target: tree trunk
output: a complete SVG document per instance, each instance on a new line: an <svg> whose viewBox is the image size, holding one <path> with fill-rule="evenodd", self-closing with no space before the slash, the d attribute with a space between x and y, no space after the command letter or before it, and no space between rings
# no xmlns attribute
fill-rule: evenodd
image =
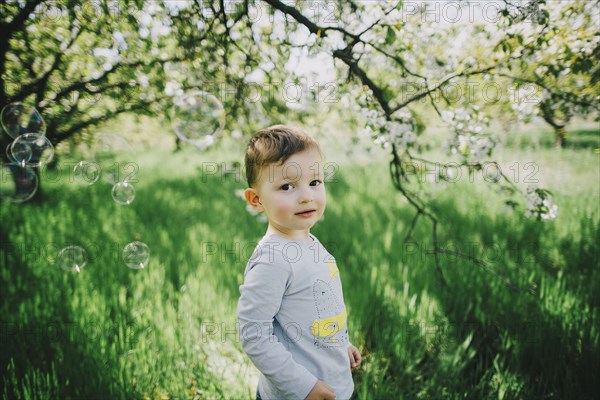
<svg viewBox="0 0 600 400"><path fill-rule="evenodd" d="M567 135L566 130L564 125L555 128L555 144L556 148L563 149L566 144L566 139Z"/></svg>
<svg viewBox="0 0 600 400"><path fill-rule="evenodd" d="M0 147L5 150L0 158L0 162L7 166L10 170L15 188L14 196L18 198L21 196L26 196L33 188L31 180L29 178L29 174L25 168L21 167L15 162L9 159L6 149L10 142L6 139L0 140ZM30 168L37 177L37 190L31 198L26 201L29 202L39 202L43 198L41 189L41 177L39 172L39 168ZM39 158L39 155L34 155L32 159ZM10 178L3 176L0 179L10 179Z"/></svg>

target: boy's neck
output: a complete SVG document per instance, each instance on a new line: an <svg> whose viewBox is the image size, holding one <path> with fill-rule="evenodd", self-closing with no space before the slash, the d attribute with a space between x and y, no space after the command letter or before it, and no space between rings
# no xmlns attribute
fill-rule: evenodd
<svg viewBox="0 0 600 400"><path fill-rule="evenodd" d="M302 231L297 231L297 234L293 236L287 233L285 233L270 225L269 226L265 235L267 236L274 235L282 237L291 240L308 241L312 241L310 234L310 230Z"/></svg>

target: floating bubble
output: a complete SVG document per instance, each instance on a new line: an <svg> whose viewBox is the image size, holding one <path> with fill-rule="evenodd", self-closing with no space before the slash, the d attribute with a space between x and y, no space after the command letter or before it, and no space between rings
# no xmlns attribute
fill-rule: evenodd
<svg viewBox="0 0 600 400"><path fill-rule="evenodd" d="M74 245L65 247L61 250L56 260L56 264L62 269L69 272L80 272L82 268L86 265L88 257L87 258L87 253L82 247Z"/></svg>
<svg viewBox="0 0 600 400"><path fill-rule="evenodd" d="M19 102L6 105L1 111L0 116L2 126L9 136L14 139L26 133L36 133L44 136L46 132L46 125L44 120L36 108Z"/></svg>
<svg viewBox="0 0 600 400"><path fill-rule="evenodd" d="M120 135L112 133L106 133L100 135L96 140L92 149L93 159L100 167L102 172L101 175L104 181L112 185L118 182L130 180L135 177L134 172L137 170L133 162L134 154L133 148L127 140Z"/></svg>
<svg viewBox="0 0 600 400"><path fill-rule="evenodd" d="M176 134L181 140L192 144L201 149L209 148L219 136L224 127L225 121L225 111L223 105L216 97L209 93L201 91L194 91L175 98L172 119L172 124Z"/></svg>
<svg viewBox="0 0 600 400"><path fill-rule="evenodd" d="M11 147L12 147L13 142L10 142L7 146L5 151L7 158L10 163L13 163L18 164L18 163L14 158L12 155Z"/></svg>
<svg viewBox="0 0 600 400"><path fill-rule="evenodd" d="M81 161L77 164L76 164L73 170L73 174L74 180L78 183L86 185L91 185L97 182L100 177L102 172L100 167L97 163L93 162L85 161Z"/></svg>
<svg viewBox="0 0 600 400"><path fill-rule="evenodd" d="M27 141L17 141L18 138L9 144L8 152L10 155L9 159L14 162L22 166L25 166L32 156L32 148Z"/></svg>
<svg viewBox="0 0 600 400"><path fill-rule="evenodd" d="M145 268L148 264L150 259L150 252L149 247L144 243L139 241L135 241L128 244L124 247L123 254L123 260L127 266L132 269L141 269Z"/></svg>
<svg viewBox="0 0 600 400"><path fill-rule="evenodd" d="M127 205L134 201L135 195L135 190L134 186L130 183L126 182L118 182L113 186L112 191L112 196L114 201L122 205Z"/></svg>
<svg viewBox="0 0 600 400"><path fill-rule="evenodd" d="M15 203L22 203L32 198L38 189L39 183L39 179L35 172L31 167L19 165L15 163L0 165L0 198L8 200Z"/></svg>
<svg viewBox="0 0 600 400"><path fill-rule="evenodd" d="M11 151L12 157L18 164L34 167L40 167L49 163L52 159L54 155L54 147L47 137L41 135L36 133L26 133L16 138L11 145Z"/></svg>

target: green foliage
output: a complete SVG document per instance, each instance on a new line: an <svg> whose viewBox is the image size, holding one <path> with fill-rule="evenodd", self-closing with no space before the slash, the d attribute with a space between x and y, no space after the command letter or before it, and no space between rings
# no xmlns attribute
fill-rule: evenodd
<svg viewBox="0 0 600 400"><path fill-rule="evenodd" d="M233 193L245 185L234 174L208 173L204 162L231 163L240 159L239 148L232 153L215 149L201 155L184 151L174 155L158 151L143 154L136 200L127 208L110 201L110 187L101 183L86 188L65 181L45 183L45 203L0 204L3 227L0 239L0 311L3 316L2 391L4 398L250 398L255 391L256 373L235 339L235 309L247 255L266 228L245 211L245 204ZM483 189L483 180L457 182L432 200L444 223L439 238L441 248L470 247L488 262L487 268L442 253L441 263L452 290L439 286L430 250L433 246L426 226L418 225L409 244L403 241L414 214L393 188L372 178L386 174L387 164L352 155L339 159L333 182L327 183L328 207L325 218L312 230L336 257L343 281L351 339L364 355L363 367L354 373L356 399L388 398L411 399L449 398L508 399L519 398L577 399L594 396L599 349L598 244L600 232L596 195L597 170L584 167L597 161L589 150L565 149L558 160L554 150L537 150L540 170L553 170L558 161L565 176L550 175L546 184L563 211L555 223L532 221L502 210L502 201ZM65 273L52 263L61 246L78 243L87 249L91 259L80 274ZM128 270L120 259L123 245L139 239L151 246L151 262L146 270ZM526 161L531 153L510 149L500 159Z"/></svg>
<svg viewBox="0 0 600 400"><path fill-rule="evenodd" d="M0 49L0 108L9 103L18 101L36 105L48 124L47 137L56 145L69 137L79 142L87 132L123 113L154 116L169 120L174 97L189 89L209 91L216 95L228 111L227 129L252 130L256 125L258 116L264 113L263 102L268 112L291 113L282 105L286 101L261 89L259 99L247 102L248 87L242 78L259 67L261 50L255 41L251 24L248 20L248 4L238 3L234 10L217 2L189 2L185 5L166 2L99 1L91 3L83 1L58 2L35 0L27 2L10 1L2 10ZM269 78L282 83L285 77L278 69L269 74ZM0 142L4 149L9 142L6 135L0 135ZM278 65L283 65L276 53L268 55Z"/></svg>
<svg viewBox="0 0 600 400"><path fill-rule="evenodd" d="M315 106L303 102L298 109L290 109L280 94L273 96L272 86L280 93L286 82L298 81L296 74L285 67L294 49L301 48L310 56L322 51L334 58L343 58L339 69L337 92L342 93L355 84L376 83L382 92L381 99L393 106L406 102L414 92L413 84L420 90L438 83L437 96L452 82L444 79L452 73L475 81L484 72L500 84L505 95L511 85L533 84L542 92L536 103L546 102L544 118L560 125L566 124L573 115L594 113L597 107L595 96L600 69L594 61L598 58L597 11L593 2L583 1L560 3L534 0L525 4L505 2L496 32L484 23L454 24L432 23L426 15L433 11L400 2L390 5L375 3L314 2L295 4L296 10L305 20L295 15L282 18L283 4L277 1L268 3L238 2L228 5L218 1L186 2L99 1L92 4L81 1L57 2L38 0L20 2L12 0L2 7L0 27L0 107L12 101L25 101L37 106L48 121L48 135L55 144L72 136L76 137L121 113L156 115L168 119L173 97L180 90L198 88L213 92L224 104L229 114L227 129L251 130L283 115L302 114ZM437 106L465 105L488 100L470 96L453 99L444 96ZM448 48L467 29L472 31L471 40L456 51ZM502 114L509 120L514 99L504 96ZM260 99L249 102L247 95L257 88L248 83L261 85ZM254 73L263 73L267 78L254 82L245 80ZM367 73L362 77L348 60L358 60L355 65ZM345 49L350 57L336 55L334 49ZM306 92L315 92L314 87L302 86Z"/></svg>

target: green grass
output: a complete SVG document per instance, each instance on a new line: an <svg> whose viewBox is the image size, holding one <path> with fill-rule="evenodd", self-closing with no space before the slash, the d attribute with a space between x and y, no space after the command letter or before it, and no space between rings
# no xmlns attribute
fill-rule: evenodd
<svg viewBox="0 0 600 400"><path fill-rule="evenodd" d="M437 192L433 203L440 211L440 245L471 249L489 263L487 270L467 261L441 256L441 267L451 289L439 285L429 250L432 246L430 223L420 220L410 245L403 242L415 212L394 189L387 173L387 153L377 150L368 157L329 154L337 169L334 182L327 183L328 205L324 220L312 230L338 260L349 314L349 334L364 356L362 368L354 373L356 399L592 399L596 392L596 373L600 370L598 246L600 242L598 155L588 148L557 151L553 149L530 151L507 149L498 153L505 171L518 160L520 174L526 162L536 162L539 185L550 189L560 209L556 222L536 222L502 209L500 196L481 179L461 181ZM244 203L233 192L245 186L231 174L211 173L213 165L240 159L240 144L231 144L207 153L146 151L140 155L136 200L127 207L112 202L109 185L78 186L64 178L43 182L43 201L20 204L0 203L0 277L2 340L0 363L3 398L180 398L253 398L257 375L235 337L235 311L246 260L266 227L246 212ZM91 259L79 275L62 271L52 263L59 249L71 243L85 247ZM136 239L148 244L152 253L148 269L130 271L120 259L123 246Z"/></svg>
<svg viewBox="0 0 600 400"><path fill-rule="evenodd" d="M522 146L538 148L544 148L549 149L554 147L556 138L554 132L547 125L540 129L540 128L529 131L527 135L522 135L521 131L517 130L510 132L504 137L504 143L510 146ZM567 134L564 148L569 149L596 149L600 148L600 128L596 122L595 126L584 126L575 129L571 129Z"/></svg>

